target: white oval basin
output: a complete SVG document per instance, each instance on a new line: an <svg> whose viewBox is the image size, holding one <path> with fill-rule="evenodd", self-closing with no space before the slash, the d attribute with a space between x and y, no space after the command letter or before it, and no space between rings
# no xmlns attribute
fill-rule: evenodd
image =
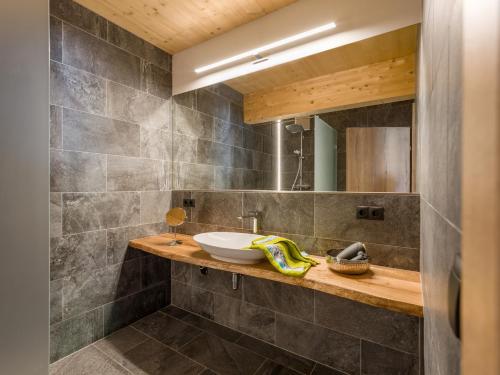
<svg viewBox="0 0 500 375"><path fill-rule="evenodd" d="M259 250L244 250L243 248L251 245L252 241L262 236L263 235L231 232L209 232L196 235L193 238L198 244L214 258L220 260L233 263L244 264L252 264L260 262L266 256Z"/></svg>

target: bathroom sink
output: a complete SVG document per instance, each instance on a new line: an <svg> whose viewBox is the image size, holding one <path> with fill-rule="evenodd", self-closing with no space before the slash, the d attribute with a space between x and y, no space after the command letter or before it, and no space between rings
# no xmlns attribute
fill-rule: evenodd
<svg viewBox="0 0 500 375"><path fill-rule="evenodd" d="M259 262L266 257L260 250L245 250L242 248L249 246L252 241L262 236L263 235L254 234L231 232L209 232L196 235L193 238L200 246L214 258L222 261L241 264L254 264Z"/></svg>

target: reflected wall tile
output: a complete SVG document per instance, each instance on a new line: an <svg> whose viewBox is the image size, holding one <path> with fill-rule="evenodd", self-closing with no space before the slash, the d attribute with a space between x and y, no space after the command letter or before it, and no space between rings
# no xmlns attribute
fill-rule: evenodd
<svg viewBox="0 0 500 375"><path fill-rule="evenodd" d="M229 121L230 106L228 101L224 98L205 89L201 89L197 91L197 110L204 113L222 120Z"/></svg>
<svg viewBox="0 0 500 375"><path fill-rule="evenodd" d="M213 118L181 105L175 104L174 107L174 128L175 132L193 137L208 139L212 139L213 125Z"/></svg>
<svg viewBox="0 0 500 375"><path fill-rule="evenodd" d="M216 119L214 122L214 141L235 146L242 147L243 145L243 129L241 126L237 126L228 122Z"/></svg>
<svg viewBox="0 0 500 375"><path fill-rule="evenodd" d="M214 185L214 170L213 166L202 164L176 163L173 166L173 188L176 189L196 190L205 189L213 189Z"/></svg>

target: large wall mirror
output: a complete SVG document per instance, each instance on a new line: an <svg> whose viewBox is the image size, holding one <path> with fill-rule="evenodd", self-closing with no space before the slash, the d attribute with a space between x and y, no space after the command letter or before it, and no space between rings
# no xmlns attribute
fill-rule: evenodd
<svg viewBox="0 0 500 375"><path fill-rule="evenodd" d="M415 131L415 58L418 30L417 24L312 56L180 95L174 96L173 189L244 189L294 191L403 192L415 191Z"/></svg>

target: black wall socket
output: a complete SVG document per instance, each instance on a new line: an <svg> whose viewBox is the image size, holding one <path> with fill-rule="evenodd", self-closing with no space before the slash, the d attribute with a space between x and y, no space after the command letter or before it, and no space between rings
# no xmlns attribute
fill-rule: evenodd
<svg viewBox="0 0 500 375"><path fill-rule="evenodd" d="M384 207L368 206L357 206L356 209L356 219L375 220L384 220Z"/></svg>
<svg viewBox="0 0 500 375"><path fill-rule="evenodd" d="M186 208L194 208L195 206L195 199L188 198L184 198L186 199L183 199L183 207Z"/></svg>
<svg viewBox="0 0 500 375"><path fill-rule="evenodd" d="M368 219L373 220L384 220L384 208L382 207L370 207L369 210L369 215Z"/></svg>
<svg viewBox="0 0 500 375"><path fill-rule="evenodd" d="M359 219L368 219L369 215L369 207L367 206L360 206L356 207L356 218Z"/></svg>

